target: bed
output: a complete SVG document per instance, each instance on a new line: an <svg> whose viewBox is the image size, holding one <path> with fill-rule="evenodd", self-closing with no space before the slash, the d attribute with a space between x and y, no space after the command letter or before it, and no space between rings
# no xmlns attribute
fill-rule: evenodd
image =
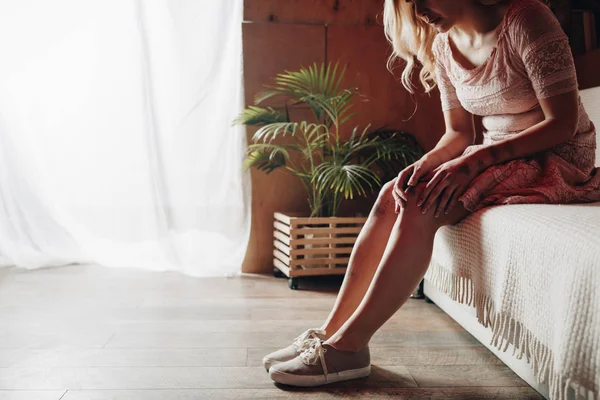
<svg viewBox="0 0 600 400"><path fill-rule="evenodd" d="M584 398L598 400L600 384L600 202L580 204L527 204L494 206L483 209L454 226L445 226L437 232L431 261L422 283L425 299L437 305L498 357L525 381L546 398L559 400ZM596 126L600 128L600 87L579 92L586 110ZM596 150L596 165L600 165L600 143Z"/></svg>

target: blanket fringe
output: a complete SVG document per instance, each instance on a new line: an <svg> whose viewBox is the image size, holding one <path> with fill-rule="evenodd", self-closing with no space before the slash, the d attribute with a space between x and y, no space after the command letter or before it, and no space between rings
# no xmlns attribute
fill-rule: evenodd
<svg viewBox="0 0 600 400"><path fill-rule="evenodd" d="M430 282L455 301L476 308L476 313L479 323L492 329L492 338L489 344L506 353L510 343L514 345L512 355L521 360L524 354L531 367L538 383L545 384L547 377L551 400L566 400L570 386L573 382L571 378L564 377L554 369L553 356L552 351L532 334L523 324L505 312L496 312L491 298L474 289L471 279L457 275L432 261L426 274ZM575 385L579 388L579 394L586 400L600 400L597 393L590 389ZM575 387L571 389L576 391Z"/></svg>

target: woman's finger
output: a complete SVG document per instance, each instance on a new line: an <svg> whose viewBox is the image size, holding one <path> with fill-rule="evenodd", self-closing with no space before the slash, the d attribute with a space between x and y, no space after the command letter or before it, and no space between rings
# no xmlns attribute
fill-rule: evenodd
<svg viewBox="0 0 600 400"><path fill-rule="evenodd" d="M440 214L446 210L453 193L454 193L456 188L454 187L446 187L441 197L437 207L435 211L435 218L438 218Z"/></svg>
<svg viewBox="0 0 600 400"><path fill-rule="evenodd" d="M419 165L413 169L412 174L409 180L408 181L408 186L416 186L423 173L423 168Z"/></svg>
<svg viewBox="0 0 600 400"><path fill-rule="evenodd" d="M395 195L402 199L406 200L406 195L405 191L403 191L398 187L395 186L393 191Z"/></svg>
<svg viewBox="0 0 600 400"><path fill-rule="evenodd" d="M405 201L407 201L407 192L409 188L412 187L407 185L406 182L408 179L409 174L403 174L396 182L394 189L399 196L401 198Z"/></svg>
<svg viewBox="0 0 600 400"><path fill-rule="evenodd" d="M407 181L412 173L411 168L402 171L398 176L398 178L395 183L394 190L398 193L406 200L406 195L404 189L405 186L407 186Z"/></svg>
<svg viewBox="0 0 600 400"><path fill-rule="evenodd" d="M395 201L395 212L398 213L399 211L399 209L402 203L401 204L401 199L395 191L392 191L393 196Z"/></svg>
<svg viewBox="0 0 600 400"><path fill-rule="evenodd" d="M458 199L464 192L466 188L465 186L461 185L459 185L454 191L452 194L451 198L449 199L448 204L445 210L445 214L447 215L454 206L458 204L459 200Z"/></svg>
<svg viewBox="0 0 600 400"><path fill-rule="evenodd" d="M417 206L422 206L428 199L432 190L437 186L441 179L441 172L437 172L429 182L425 186L419 197L417 201Z"/></svg>
<svg viewBox="0 0 600 400"><path fill-rule="evenodd" d="M434 207L435 203L439 198L442 193L449 185L448 181L440 181L430 192L429 196L424 202L422 206L422 213L425 214L429 210Z"/></svg>

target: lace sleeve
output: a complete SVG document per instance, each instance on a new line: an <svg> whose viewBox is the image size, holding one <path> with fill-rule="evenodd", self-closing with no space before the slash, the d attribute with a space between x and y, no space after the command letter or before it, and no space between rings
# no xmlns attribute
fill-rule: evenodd
<svg viewBox="0 0 600 400"><path fill-rule="evenodd" d="M516 15L511 35L514 39L515 49L521 58L538 99L543 99L571 91L578 88L574 64L568 38L562 29L559 22L549 8L540 2L523 7Z"/></svg>
<svg viewBox="0 0 600 400"><path fill-rule="evenodd" d="M446 111L450 109L462 106L456 94L455 89L447 74L446 65L444 62L445 56L440 40L441 36L439 34L435 40L433 46L433 52L435 59L435 67L436 79L441 98L442 111Z"/></svg>

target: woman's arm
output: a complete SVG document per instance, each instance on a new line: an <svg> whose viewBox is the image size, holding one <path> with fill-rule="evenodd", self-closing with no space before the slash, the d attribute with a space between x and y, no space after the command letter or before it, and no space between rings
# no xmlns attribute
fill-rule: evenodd
<svg viewBox="0 0 600 400"><path fill-rule="evenodd" d="M461 155L468 146L474 144L475 136L474 120L473 115L461 107L456 107L444 112L446 131L434 148L424 156L427 159L431 159L433 164L438 163L436 167L444 163Z"/></svg>
<svg viewBox="0 0 600 400"><path fill-rule="evenodd" d="M578 119L578 97L576 73L568 38L550 9L541 3L523 8L515 18L515 22L509 27L507 35L511 41L514 52L515 62L522 62L545 117L543 121L514 136L471 153L476 164L479 163L484 168L498 163L502 163L516 158L529 156L549 149L572 138L576 134Z"/></svg>
<svg viewBox="0 0 600 400"><path fill-rule="evenodd" d="M539 101L545 116L545 120L531 127L512 137L477 150L467 156L483 169L495 164L502 163L516 158L528 156L551 148L570 139L576 134L578 121L578 94L576 90L548 98Z"/></svg>

